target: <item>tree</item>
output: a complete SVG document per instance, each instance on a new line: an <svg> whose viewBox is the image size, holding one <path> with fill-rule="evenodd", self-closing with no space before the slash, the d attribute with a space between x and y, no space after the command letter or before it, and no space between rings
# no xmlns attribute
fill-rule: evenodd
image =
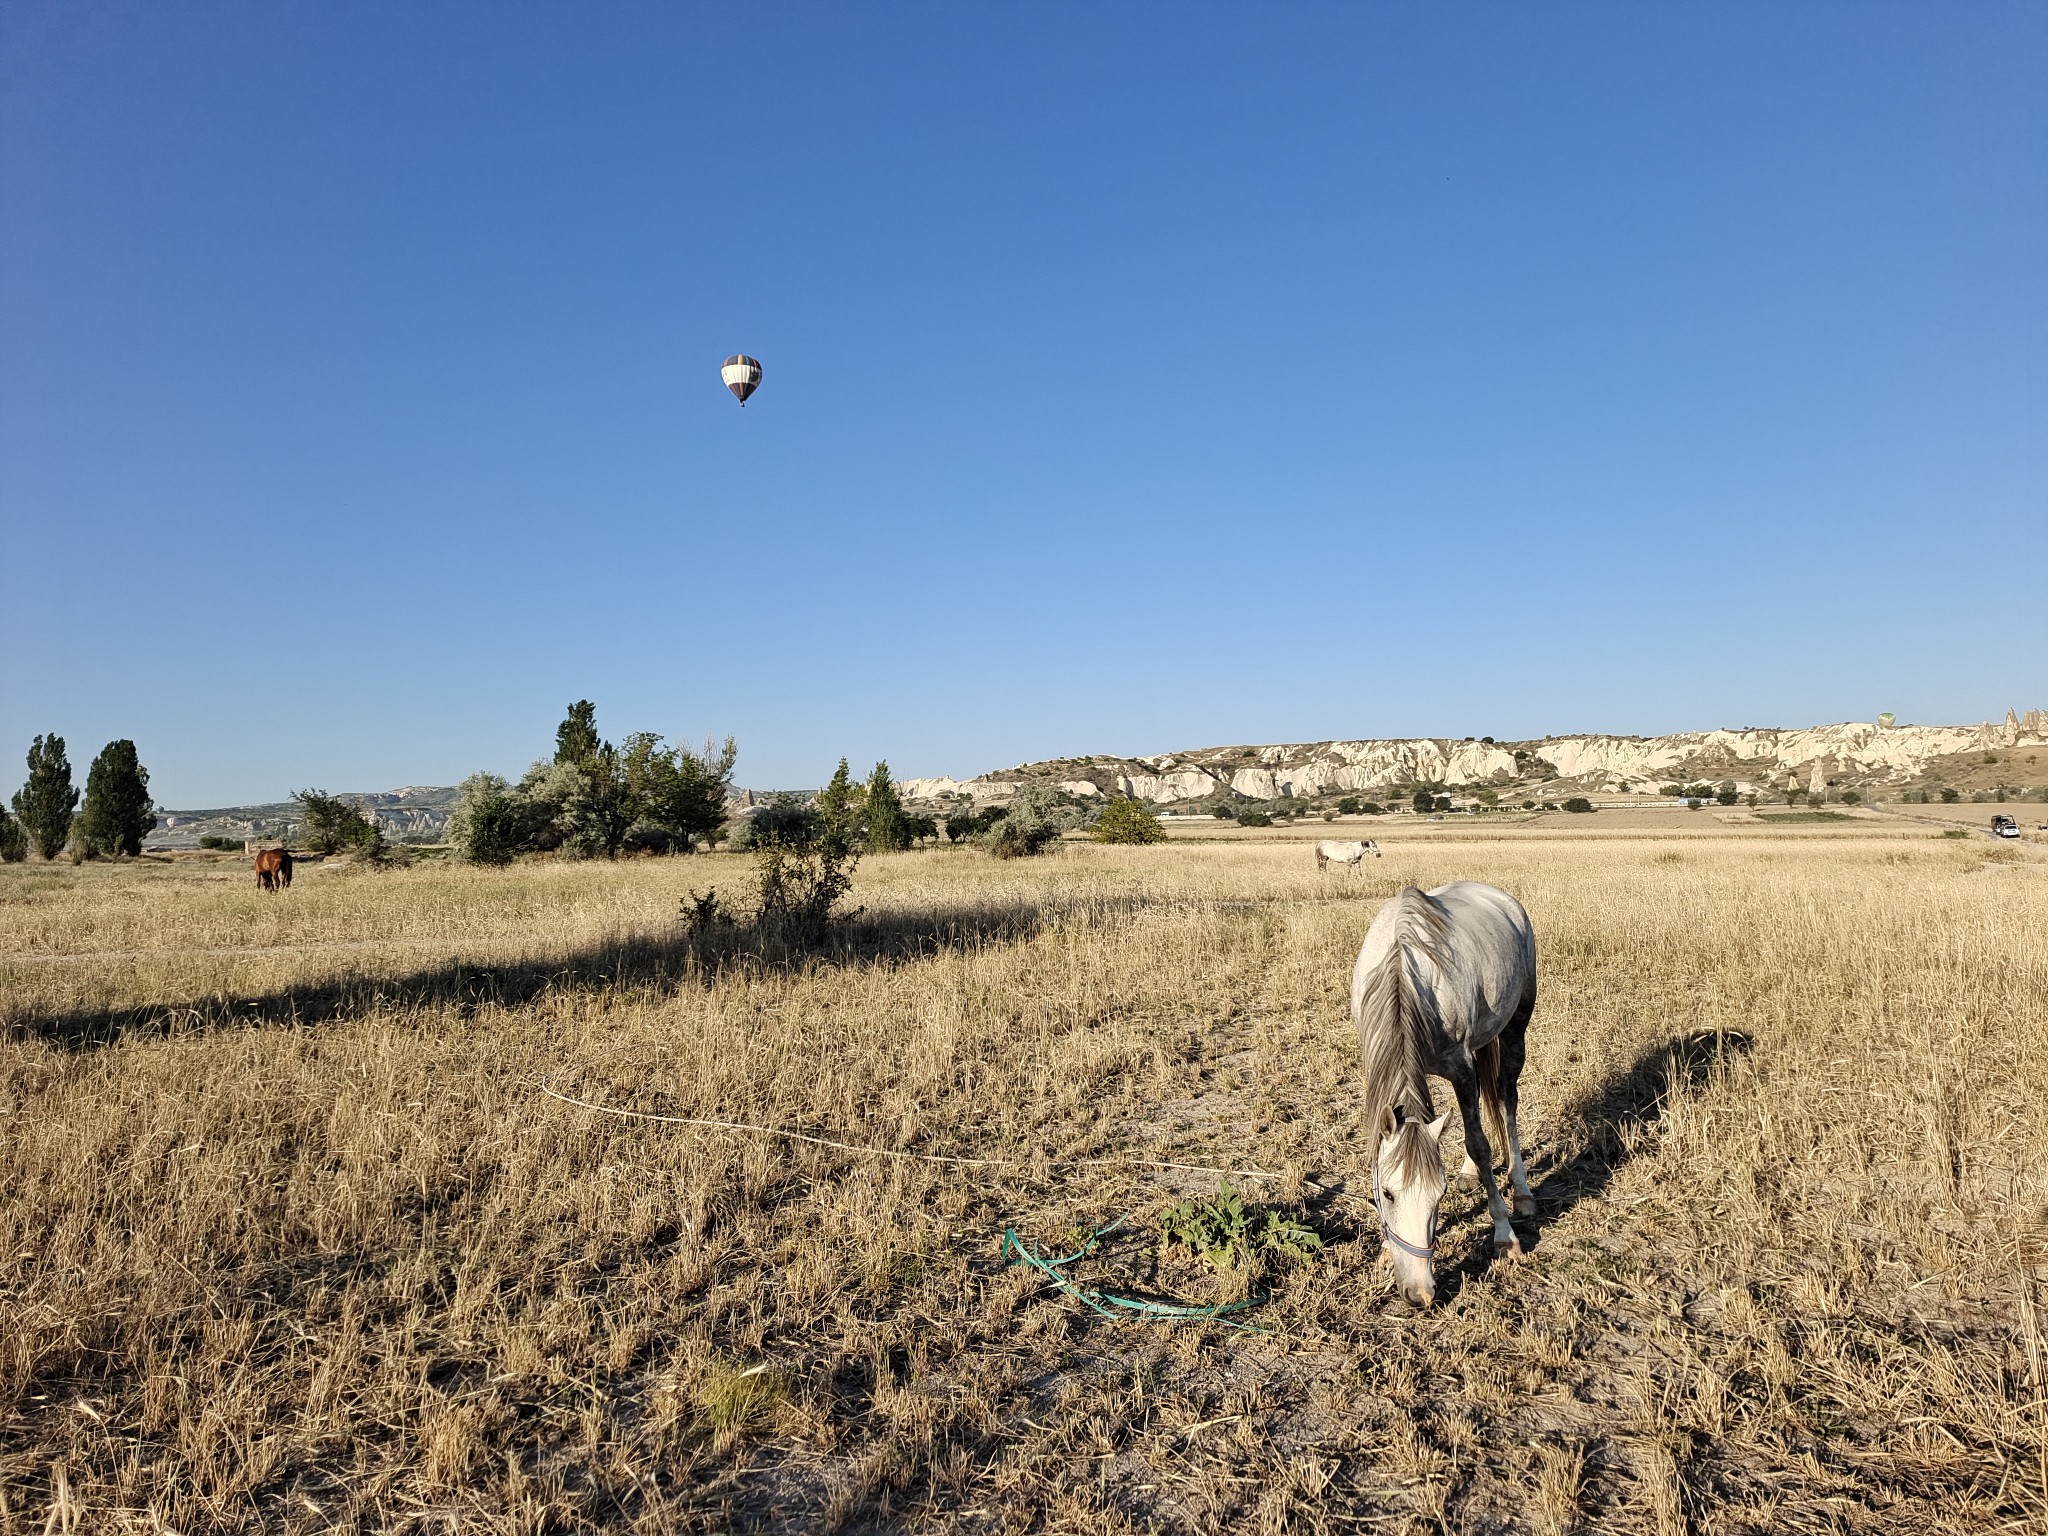
<svg viewBox="0 0 2048 1536"><path fill-rule="evenodd" d="M374 855L383 849L382 831L357 806L311 788L293 792L292 796L303 808L303 837L311 851L325 855L350 850Z"/></svg>
<svg viewBox="0 0 2048 1536"><path fill-rule="evenodd" d="M1434 808L1434 797L1428 790L1418 789L1413 794L1411 798L1411 804L1415 812L1419 814L1425 814L1431 812Z"/></svg>
<svg viewBox="0 0 2048 1536"><path fill-rule="evenodd" d="M864 827L865 847L871 851L902 851L911 845L902 801L891 779L886 761L876 762L866 783Z"/></svg>
<svg viewBox="0 0 2048 1536"><path fill-rule="evenodd" d="M13 798L13 808L31 847L45 860L53 860L66 844L80 796L73 786L64 739L53 734L35 737L27 755L28 781Z"/></svg>
<svg viewBox="0 0 2048 1536"><path fill-rule="evenodd" d="M1351 816L1362 814L1362 803L1357 796L1346 796L1338 800L1335 807L1337 814Z"/></svg>
<svg viewBox="0 0 2048 1536"><path fill-rule="evenodd" d="M580 700L568 706L566 718L558 727L554 763L561 765L586 763L598 750L600 742L595 725L595 709L592 701Z"/></svg>
<svg viewBox="0 0 2048 1536"><path fill-rule="evenodd" d="M1592 812L1594 808L1585 797L1572 797L1564 800L1562 808L1565 812L1582 814Z"/></svg>
<svg viewBox="0 0 2048 1536"><path fill-rule="evenodd" d="M1737 804L1740 798L1739 792L1733 783L1725 783L1718 789L1715 796L1717 803L1723 806L1732 806Z"/></svg>
<svg viewBox="0 0 2048 1536"><path fill-rule="evenodd" d="M700 754L678 746L662 748L660 737L652 733L635 733L626 737L625 766L628 790L638 817L669 834L684 852L723 825L737 745L729 736L721 748L707 739Z"/></svg>
<svg viewBox="0 0 2048 1536"><path fill-rule="evenodd" d="M865 789L852 783L847 759L842 758L828 784L817 796L813 807L820 821L820 835L838 839L850 847L857 845L863 828Z"/></svg>
<svg viewBox="0 0 2048 1536"><path fill-rule="evenodd" d="M21 824L4 805L0 805L0 862L13 863L21 862L26 858L28 841Z"/></svg>
<svg viewBox="0 0 2048 1536"><path fill-rule="evenodd" d="M503 777L480 772L463 781L458 790L458 801L448 820L448 836L458 858L479 864L505 865L530 845L522 800Z"/></svg>
<svg viewBox="0 0 2048 1536"><path fill-rule="evenodd" d="M1120 797L1109 802L1098 818L1092 832L1094 840L1106 843L1133 844L1150 844L1165 841L1166 833L1157 816L1147 804L1134 798Z"/></svg>
<svg viewBox="0 0 2048 1536"><path fill-rule="evenodd" d="M157 825L148 785L148 772L140 763L134 742L123 739L110 742L94 760L89 770L80 823L81 836L92 851L107 857L139 855L143 836Z"/></svg>
<svg viewBox="0 0 2048 1536"><path fill-rule="evenodd" d="M559 815L564 853L574 856L616 858L637 815L624 755L609 742L600 742L584 760L571 764Z"/></svg>
<svg viewBox="0 0 2048 1536"><path fill-rule="evenodd" d="M1959 798L1959 793L1955 788L1945 787L1940 790L1940 798L1943 803L1952 804L1957 802ZM17 809L20 804L17 800Z"/></svg>

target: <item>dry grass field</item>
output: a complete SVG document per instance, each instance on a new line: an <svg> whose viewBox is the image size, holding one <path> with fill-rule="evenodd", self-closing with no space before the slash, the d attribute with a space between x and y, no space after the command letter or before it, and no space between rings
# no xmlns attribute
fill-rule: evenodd
<svg viewBox="0 0 2048 1536"><path fill-rule="evenodd" d="M1319 876L1301 843L1251 838L1128 849L1074 846L1014 864L954 850L870 860L829 954L692 961L676 913L690 886L746 883L738 858L374 871L310 866L286 896L260 897L241 863L0 868L0 1529L20 1531L1125 1531L1946 1532L2048 1529L2048 869L2030 853L1914 827L1578 829L1550 823L1498 831L1415 827L1360 876ZM1412 1315L1384 1290L1346 1008L1349 964L1374 906L1400 884L1488 879L1528 904L1542 957L1523 1118L1541 1210L1520 1263L1491 1263L1476 1190L1452 1187L1436 1310ZM1075 1270L1093 1283L1204 1302L1238 1291L1149 1241L1160 1208L1216 1181L1120 1158L1260 1169L1242 1187L1321 1232L1321 1254L1274 1268L1249 1329L1099 1318L998 1253L1006 1227L1048 1252L1126 1215L1131 1220ZM603 1116L544 1095L543 1077L572 1095L641 1111L777 1125L860 1146L1002 1162L970 1167Z"/></svg>

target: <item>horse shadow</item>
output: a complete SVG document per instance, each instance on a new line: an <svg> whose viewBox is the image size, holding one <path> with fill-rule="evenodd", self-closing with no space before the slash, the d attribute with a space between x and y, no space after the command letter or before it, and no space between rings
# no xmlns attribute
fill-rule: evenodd
<svg viewBox="0 0 2048 1536"><path fill-rule="evenodd" d="M1627 1068L1612 1074L1566 1108L1562 1123L1579 1131L1569 1151L1538 1154L1530 1163L1532 1190L1537 1199L1540 1224L1561 1217L1585 1199L1601 1197L1641 1143L1626 1131L1655 1125L1673 1093L1697 1088L1707 1081L1717 1065L1752 1051L1755 1037L1741 1030L1706 1029L1687 1032L1641 1049Z"/></svg>
<svg viewBox="0 0 2048 1536"><path fill-rule="evenodd" d="M1599 1084L1567 1105L1561 1119L1568 1151L1529 1154L1527 1163L1538 1208L1535 1218L1516 1218L1516 1227L1524 1252L1536 1251L1550 1225L1584 1200L1603 1195L1621 1168L1641 1147L1640 1139L1625 1132L1655 1124L1673 1092L1698 1087L1707 1081L1717 1064L1751 1051L1755 1038L1740 1030L1695 1030L1643 1047L1625 1068L1607 1075ZM1446 1295L1483 1275L1496 1262L1489 1243L1478 1242L1450 1275ZM1484 1200L1480 1199L1474 1220L1486 1222ZM1497 1171L1504 1193L1512 1198L1503 1169Z"/></svg>
<svg viewBox="0 0 2048 1536"><path fill-rule="evenodd" d="M737 924L711 934L692 931L681 919L671 932L620 937L540 957L507 961L448 961L393 975L343 972L253 995L213 995L181 1001L29 1011L0 1023L0 1038L37 1038L63 1049L89 1052L132 1038L231 1029L318 1026L375 1013L444 1008L465 1019L481 1012L527 1006L550 994L629 992L655 999L710 985L733 972L789 973L818 968L911 965L944 952L1018 943L1073 915L1073 903L1023 900L846 916L803 941ZM1088 903L1082 921L1100 920L1141 904L1133 897L1105 902L1099 897Z"/></svg>

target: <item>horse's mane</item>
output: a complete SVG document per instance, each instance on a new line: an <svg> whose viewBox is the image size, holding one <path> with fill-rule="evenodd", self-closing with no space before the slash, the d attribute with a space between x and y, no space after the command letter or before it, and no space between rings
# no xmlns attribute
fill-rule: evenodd
<svg viewBox="0 0 2048 1536"><path fill-rule="evenodd" d="M1391 898L1396 920L1393 944L1366 978L1357 1015L1365 1068L1364 1097L1369 1126L1384 1131L1396 1107L1425 1121L1434 1116L1425 1070L1428 1048L1442 1029L1433 988L1417 985L1416 962L1426 957L1441 975L1449 973L1449 923L1444 910L1421 890L1410 885Z"/></svg>

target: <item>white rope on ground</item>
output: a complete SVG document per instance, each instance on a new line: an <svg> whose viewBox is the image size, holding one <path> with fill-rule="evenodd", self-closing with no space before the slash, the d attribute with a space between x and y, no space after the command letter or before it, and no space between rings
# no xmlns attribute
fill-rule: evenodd
<svg viewBox="0 0 2048 1536"><path fill-rule="evenodd" d="M1026 1168L1033 1165L1017 1159L962 1157L920 1153L846 1143L788 1129L719 1120L654 1114L587 1101L558 1091L544 1078L538 1084L549 1097L590 1111L640 1121L765 1135L860 1154L962 1167L993 1167ZM1220 1176L1278 1179L1284 1175L1250 1168L1224 1168L1136 1158L1053 1159L1046 1160L1053 1167L1141 1167L1202 1173Z"/></svg>

